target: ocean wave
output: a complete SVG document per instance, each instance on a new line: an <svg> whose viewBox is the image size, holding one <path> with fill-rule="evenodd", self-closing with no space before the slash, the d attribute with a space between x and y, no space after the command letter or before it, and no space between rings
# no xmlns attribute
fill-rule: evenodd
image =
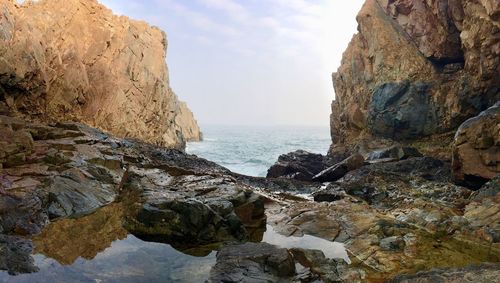
<svg viewBox="0 0 500 283"><path fill-rule="evenodd" d="M204 130L206 136L210 138L205 138L203 142L189 143L186 149L187 152L217 163L237 173L254 176L265 176L269 167L276 162L280 155L299 149L302 149L310 152L326 154L330 145L330 132L327 127L323 128L307 129L307 131L299 127L295 129L287 128L272 128L266 127L258 128L254 128L250 131L240 127L222 128L212 127Z"/></svg>

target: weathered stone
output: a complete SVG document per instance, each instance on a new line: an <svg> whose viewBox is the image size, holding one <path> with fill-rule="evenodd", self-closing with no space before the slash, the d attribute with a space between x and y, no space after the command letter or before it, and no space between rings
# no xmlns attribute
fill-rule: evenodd
<svg viewBox="0 0 500 283"><path fill-rule="evenodd" d="M392 17L411 38L413 42L417 45L420 52L431 61L440 63L463 62L463 52L461 48L460 33L454 22L453 22L451 9L458 8L452 5L459 1L437 0L429 1L399 0L397 1L378 1L382 6L388 15Z"/></svg>
<svg viewBox="0 0 500 283"><path fill-rule="evenodd" d="M496 174L498 175L484 185L478 190L473 193L470 198L475 201L480 201L485 198L491 197L495 197L499 192L500 194L500 174Z"/></svg>
<svg viewBox="0 0 500 283"><path fill-rule="evenodd" d="M323 252L319 250L306 250L298 248L294 248L289 251L293 254L295 260L303 266L310 268L312 273L319 275L320 279L324 282L344 282L339 274L341 273L340 268L347 264L342 260L330 259L326 258Z"/></svg>
<svg viewBox="0 0 500 283"><path fill-rule="evenodd" d="M140 199L135 205L138 211L127 218L126 228L133 233L142 237L153 238L165 241L172 240L178 242L184 241L188 244L208 244L231 240L244 240L249 236L245 227L259 227L265 223L264 207L262 201L246 187L227 176L214 177L204 176L199 177L187 175L175 176L161 170L155 169L146 170L135 168L130 168L124 188L133 193L139 194Z"/></svg>
<svg viewBox="0 0 500 283"><path fill-rule="evenodd" d="M400 83L386 83L376 88L371 99L368 118L368 127L374 134L389 138L396 140L403 140L416 138L434 133L437 125L436 109L430 102L429 85L424 83L410 83L408 80Z"/></svg>
<svg viewBox="0 0 500 283"><path fill-rule="evenodd" d="M339 200L344 198L345 196L345 192L344 194L343 189L335 184L331 185L328 185L327 188L326 188L314 193L313 194L314 201L319 202L331 202Z"/></svg>
<svg viewBox="0 0 500 283"><path fill-rule="evenodd" d="M267 171L267 178L273 178L282 177L306 181L310 181L312 177L328 167L326 157L320 154L314 154L301 150L282 155L278 159L278 161Z"/></svg>
<svg viewBox="0 0 500 283"><path fill-rule="evenodd" d="M363 166L364 162L364 157L360 154L355 154L331 167L324 170L313 177L313 181L322 182L330 182L335 181L341 178L350 171L354 170Z"/></svg>
<svg viewBox="0 0 500 283"><path fill-rule="evenodd" d="M36 272L39 270L34 264L34 260L31 254L33 250L32 244L27 240L22 238L0 234L0 270L6 270L9 274L14 275L22 273L31 273Z"/></svg>
<svg viewBox="0 0 500 283"><path fill-rule="evenodd" d="M41 230L48 220L43 205L43 198L35 193L30 192L22 194L22 198L6 193L0 194L0 228L1 232L22 235L28 235L40 233ZM9 179L0 180L0 192L11 191L13 183Z"/></svg>
<svg viewBox="0 0 500 283"><path fill-rule="evenodd" d="M410 147L396 146L392 146L392 147L376 150L370 153L367 160L373 162L377 162L378 160L391 161L395 161L405 159L412 157L422 157L422 155L417 149Z"/></svg>
<svg viewBox="0 0 500 283"><path fill-rule="evenodd" d="M217 254L217 262L210 272L210 282L289 282L291 277L295 275L295 263L290 253L285 249L274 246L266 243L246 243L239 245L233 245L222 248Z"/></svg>
<svg viewBox="0 0 500 283"><path fill-rule="evenodd" d="M476 117L470 119L461 125L456 134L453 149L453 174L456 182L475 188L478 188L496 175L500 173L500 102L499 102Z"/></svg>
<svg viewBox="0 0 500 283"><path fill-rule="evenodd" d="M367 0L357 17L359 33L354 36L343 55L342 64L333 77L336 99L332 104L331 127L333 144L330 153L340 148L354 149L365 142L382 142L386 138L408 142L438 140L441 135L454 130L467 119L486 109L500 99L500 63L498 33L500 28L497 23L498 6L490 1L404 0L391 1L383 0ZM436 142L436 151L443 155L449 151L448 144ZM483 158L491 160L491 153Z"/></svg>
<svg viewBox="0 0 500 283"><path fill-rule="evenodd" d="M48 194L48 213L50 218L69 217L81 216L92 212L98 208L113 201L117 195L114 185L102 183L87 176L80 169L74 168L63 172L58 176L54 177L50 185L47 190Z"/></svg>
<svg viewBox="0 0 500 283"><path fill-rule="evenodd" d="M394 236L390 237L388 237L380 240L380 244L379 244L382 249L387 251L402 250L404 247L405 243L402 237Z"/></svg>
<svg viewBox="0 0 500 283"><path fill-rule="evenodd" d="M162 146L183 148L187 140L201 140L201 134L198 126L186 104L179 101L169 85L168 71L165 63L167 40L164 32L143 22L131 20L122 16L117 16L96 1L83 1L74 0L62 2L55 0L37 2L25 1L23 5L10 0L1 0L0 7L4 16L0 19L0 56L3 60L0 70L0 84L1 100L6 102L11 111L49 121L80 121L122 137L136 138ZM54 26L65 26L65 29L53 29Z"/></svg>
<svg viewBox="0 0 500 283"><path fill-rule="evenodd" d="M435 282L450 283L469 282L486 283L497 281L500 276L500 265L493 263L485 263L478 265L474 265L458 269L438 269L426 272L420 272L414 275L405 275L399 276L389 281L391 283L433 283Z"/></svg>

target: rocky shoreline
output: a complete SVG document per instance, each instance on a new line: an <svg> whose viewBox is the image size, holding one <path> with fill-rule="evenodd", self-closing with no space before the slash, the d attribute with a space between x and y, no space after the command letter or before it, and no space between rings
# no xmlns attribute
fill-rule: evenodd
<svg viewBox="0 0 500 283"><path fill-rule="evenodd" d="M359 31L344 54L343 64L333 77L337 95L332 107L332 146L327 156L300 151L282 155L265 178L244 176L182 151L186 141L202 138L198 127L186 105L178 101L169 86L165 60L166 37L159 29L115 15L93 0L71 0L70 14L56 0L20 5L10 0L0 0L4 12L0 17L1 66L0 71L0 280L14 281L28 274L47 274L53 266L39 263L40 255L68 268L80 260L91 262L126 238L171 247L177 254L210 259L200 274L208 282L464 282L493 282L500 277L500 107L498 19L500 14L498 0L472 1L367 0L358 17ZM61 40L76 35L54 35L49 26L65 20L68 15L81 20L71 22L87 45ZM103 28L99 32L82 29L81 25ZM57 274L57 280L72 281L66 274ZM55 11L48 22L42 21L50 10ZM110 77L99 76L111 68ZM28 32L13 36L19 28ZM48 282L53 277L35 279ZM95 24L84 24L95 18Z"/></svg>
<svg viewBox="0 0 500 283"><path fill-rule="evenodd" d="M1 210L1 245L0 268L13 275L38 271L31 256L35 251L53 257L54 251L44 250L47 236L57 239L57 234L62 232L52 227L65 219L81 219L109 207L117 232L115 239L131 234L145 240L167 243L181 251L199 249L218 250L217 263L210 274L211 282L247 280L253 278L258 282L311 282L316 279L325 282L355 282L392 280L396 282L413 282L415 276L398 276L439 268L444 269L438 272L445 279L449 268L463 268L473 264L494 263L500 260L499 182L498 176L476 191L453 184L451 164L429 157L424 157L414 149L395 147L370 153L366 162L343 169L344 175L325 184L292 179L303 174L288 174L279 178L257 178L238 175L213 163L179 151L161 148L137 141L120 139L77 123L40 124L28 122L4 112L0 118L2 133ZM348 252L350 264L340 259L327 259L321 250L304 250L299 247L286 249L260 242L267 223L277 232L287 237L313 236L343 244ZM488 265L484 268L464 269L478 278L488 278L499 272L499 265ZM91 258L111 244L110 239L90 255L85 255L85 248L71 257ZM74 241L61 248L72 250ZM303 270L296 269L295 263L302 265ZM293 169L301 161L295 158ZM308 159L305 151L298 155ZM338 168L343 161L331 167ZM239 267L234 269L235 259Z"/></svg>

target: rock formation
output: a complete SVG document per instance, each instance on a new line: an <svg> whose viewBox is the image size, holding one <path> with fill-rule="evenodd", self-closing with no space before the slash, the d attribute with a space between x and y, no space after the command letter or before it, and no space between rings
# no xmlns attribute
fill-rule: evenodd
<svg viewBox="0 0 500 283"><path fill-rule="evenodd" d="M314 176L329 167L342 160L343 159L336 160L320 154L316 154L301 150L297 150L297 151L279 156L278 161L268 170L267 175L268 178L275 178L282 177L306 181L311 181Z"/></svg>
<svg viewBox="0 0 500 283"><path fill-rule="evenodd" d="M163 52L166 44L161 31L113 14L92 0L44 1L19 6L12 1L0 0L0 91L0 281L17 280L11 275L22 274L19 280L55 281L48 276L53 265L33 255L38 252L64 265L64 272L56 271L56 281L75 281L74 276L96 268L93 259L104 255L104 260L120 266L106 273L105 280L132 280L144 275L144 270L116 275L132 267L106 258L106 249L133 233L139 239L167 244L190 255L208 256L208 267L189 262L206 275L206 282L235 281L307 282L456 282L464 277L473 282L490 282L498 278L500 255L500 205L498 165L499 127L498 104L488 109L498 97L498 38L499 2L495 0L448 1L442 0L368 0L359 15L360 30L344 55L344 63L335 77L338 96L333 108L333 148L328 157L299 151L283 156L269 172L270 178L255 178L234 173L214 163L164 146L181 147L184 140L201 138L187 105L178 102L169 87ZM429 141L437 152L450 156L453 135L453 163L429 155ZM80 123L64 120L78 120L131 139L117 137ZM183 268L186 263L175 259L172 268ZM173 270L160 268L160 276ZM476 186L475 192L460 185ZM330 248L341 251L333 255Z"/></svg>
<svg viewBox="0 0 500 283"><path fill-rule="evenodd" d="M495 175L500 174L500 101L492 107L483 112L476 117L470 119L461 125L456 134L453 149L453 167L455 179L459 182L469 185L485 183L487 180L492 179Z"/></svg>
<svg viewBox="0 0 500 283"><path fill-rule="evenodd" d="M187 239L190 244L202 243L207 244L230 239L244 240L248 238L249 230L258 228L265 223L264 207L259 195L255 194L249 186L234 178L230 171L213 163L173 149L167 149L140 142L115 138L95 129L73 122L59 123L52 126L27 122L23 119L0 115L0 131L3 145L0 149L0 165L0 247L6 251L0 254L0 268L14 274L37 271L33 264L31 243L18 237L43 233L33 240L38 243L36 250L69 265L78 257L91 258L104 249L115 239L123 238L130 232L142 237L159 238L166 242L176 240L180 244ZM60 231L76 223L79 228L72 228L68 235ZM93 242L83 238L104 234ZM59 220L56 225L44 230L49 222ZM111 203L115 201L126 204L126 209ZM62 241L69 245L61 249L56 247ZM77 242L82 240L86 241L87 249ZM104 227L105 222L112 225ZM173 220L165 223L165 219ZM127 220L126 226L121 226Z"/></svg>
<svg viewBox="0 0 500 283"><path fill-rule="evenodd" d="M164 32L143 22L131 20L126 17L113 15L112 11L99 4L96 0L70 0L66 1L46 0L33 2L29 1L22 5L13 0L0 0L0 101L5 101L9 108L21 115L40 121L79 121L121 137L134 138L170 148L183 148L186 141L201 139L200 131L192 114L184 103L179 101L169 85L168 70L165 63L167 40Z"/></svg>
<svg viewBox="0 0 500 283"><path fill-rule="evenodd" d="M493 105L500 97L500 43L498 39L500 7L499 1L459 0L367 0L357 17L359 31L353 38L343 56L342 65L333 76L336 98L332 105L331 125L333 145L331 151L353 150L357 147L376 148L394 141L405 142L415 142L429 136L455 131L461 123ZM438 143L442 150L450 145L452 134L433 139L429 143Z"/></svg>
<svg viewBox="0 0 500 283"><path fill-rule="evenodd" d="M344 54L341 67L332 77L337 96L332 105L331 130L333 143L328 157L316 156L318 160L350 155L348 159L331 166L311 179L323 182L323 187L313 190L307 200L284 196L281 204L267 207L268 222L273 224L275 231L290 236L310 235L344 243L352 263L345 267L340 264L330 264L327 269L338 271L339 282L474 282L494 282L499 275L500 243L500 143L500 120L499 116L500 96L500 0L367 0L357 17L359 33L355 35ZM290 174L286 169L304 168L311 163L309 159L299 158L288 161L281 157L273 168L273 177L296 178L297 174ZM289 189L290 194L304 193ZM294 153L283 156L293 158Z"/></svg>

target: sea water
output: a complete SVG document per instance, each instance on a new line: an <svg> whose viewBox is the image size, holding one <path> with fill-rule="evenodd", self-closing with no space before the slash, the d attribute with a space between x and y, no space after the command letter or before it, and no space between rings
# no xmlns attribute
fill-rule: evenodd
<svg viewBox="0 0 500 283"><path fill-rule="evenodd" d="M234 172L251 176L265 176L268 168L272 166L277 160L280 155L300 149L315 153L326 154L331 143L329 126L220 126L208 125L202 127L204 140L201 142L194 142L188 143L186 150L187 152L217 163L229 169Z"/></svg>

